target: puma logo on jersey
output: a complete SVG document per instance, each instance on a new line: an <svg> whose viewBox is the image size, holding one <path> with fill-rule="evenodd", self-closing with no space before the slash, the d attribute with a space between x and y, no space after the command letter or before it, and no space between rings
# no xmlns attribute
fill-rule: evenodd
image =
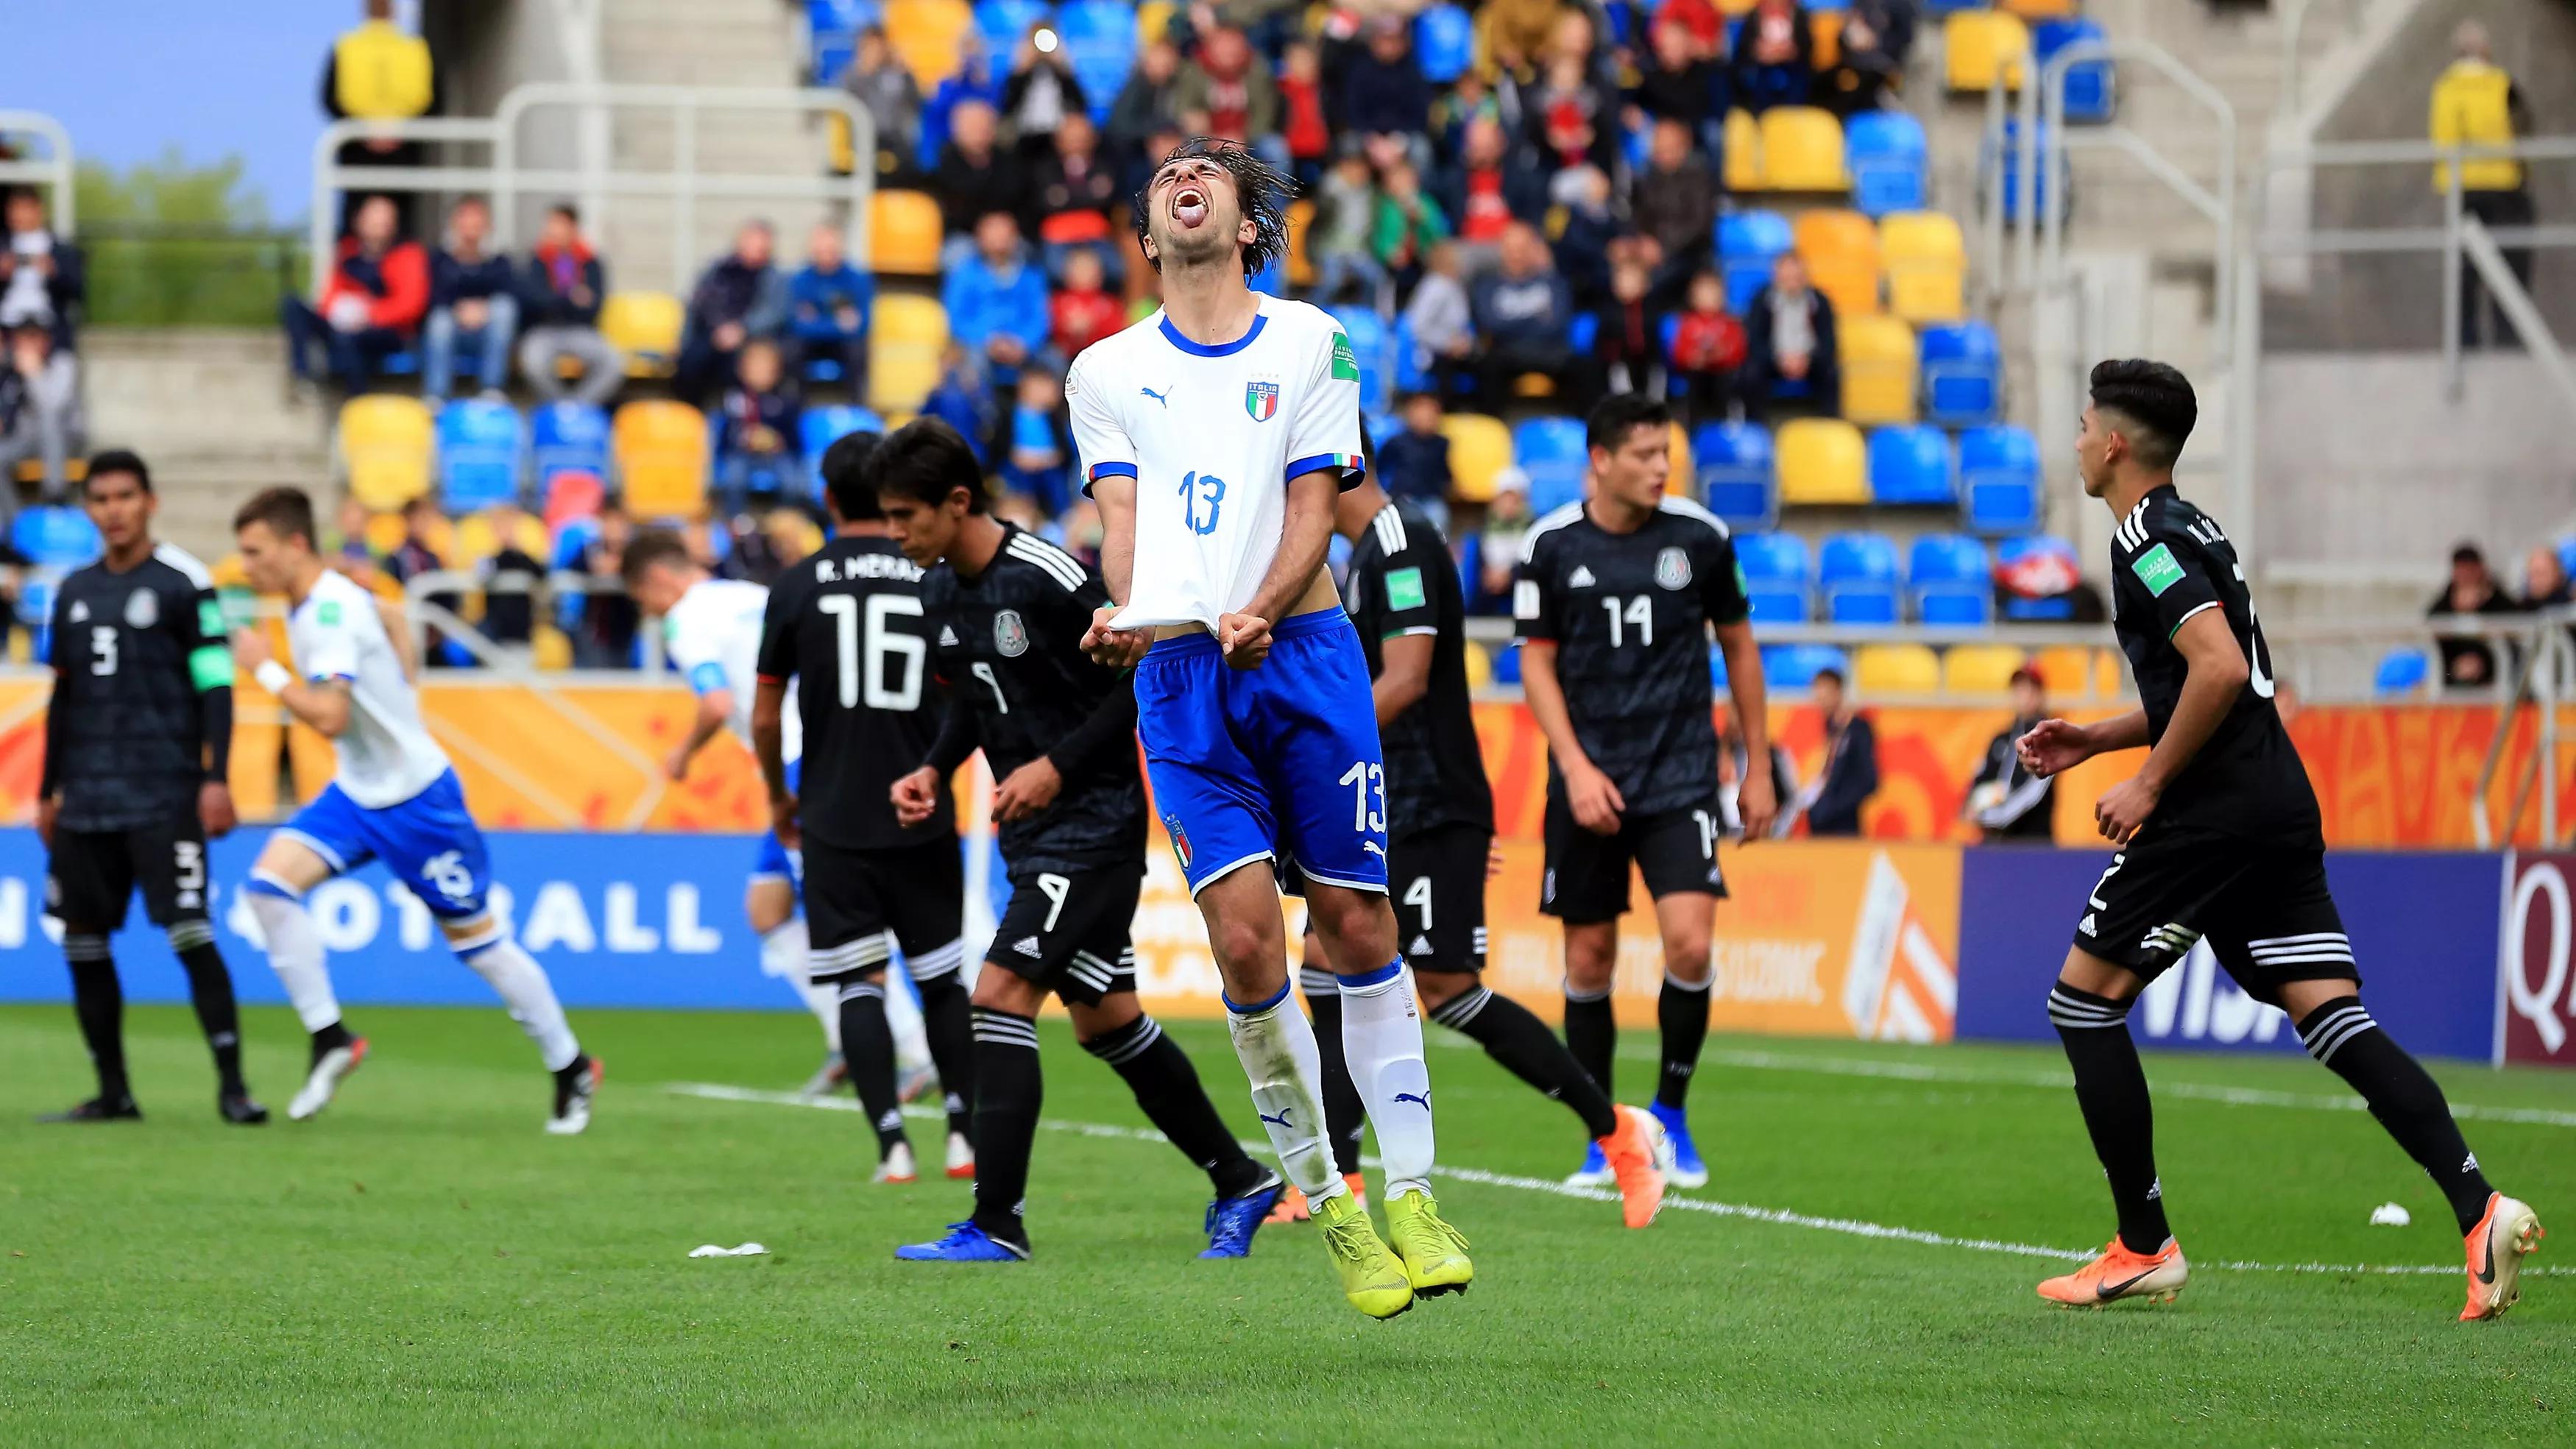
<svg viewBox="0 0 2576 1449"><path fill-rule="evenodd" d="M1587 566L1579 565L1567 579L1567 588L1588 588L1596 585L1597 580Z"/></svg>
<svg viewBox="0 0 2576 1449"><path fill-rule="evenodd" d="M1168 409L1168 399L1164 392L1159 392L1153 389L1140 386L1140 394L1153 399Z"/></svg>
<svg viewBox="0 0 2576 1449"><path fill-rule="evenodd" d="M1038 938L1033 935L1021 939L1015 943L1012 948L1015 953L1032 958L1039 958L1043 953L1041 944Z"/></svg>

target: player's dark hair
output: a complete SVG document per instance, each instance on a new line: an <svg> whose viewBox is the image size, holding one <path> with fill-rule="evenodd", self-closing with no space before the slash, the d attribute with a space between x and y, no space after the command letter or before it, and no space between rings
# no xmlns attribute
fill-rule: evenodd
<svg viewBox="0 0 2576 1449"><path fill-rule="evenodd" d="M152 481L147 467L139 455L129 449L109 449L92 455L87 464L86 477L93 479L106 474L124 474L134 478L142 492L148 495L154 492Z"/></svg>
<svg viewBox="0 0 2576 1449"><path fill-rule="evenodd" d="M1226 170L1235 184L1241 215L1255 223L1255 239L1241 251L1245 276L1257 276L1286 253L1288 241L1286 212L1296 186L1292 178L1258 158L1245 144L1199 134L1188 138L1149 170L1145 183L1130 200L1133 226L1140 249L1147 238L1151 213L1148 201L1155 177L1174 161L1205 155ZM1160 257L1149 253L1147 259L1158 274L1162 270Z"/></svg>
<svg viewBox="0 0 2576 1449"><path fill-rule="evenodd" d="M648 571L655 566L666 565L685 568L693 561L686 542L677 532L662 528L648 528L637 533L624 547L620 561L620 579L629 593L636 592Z"/></svg>
<svg viewBox="0 0 2576 1449"><path fill-rule="evenodd" d="M233 518L236 533L253 523L263 524L281 540L300 535L312 547L317 541L314 510L311 499L303 490L289 486L278 486L262 490L239 508Z"/></svg>
<svg viewBox="0 0 2576 1449"><path fill-rule="evenodd" d="M577 226L580 220L579 213L575 204L569 201L558 201L549 207L549 214L562 216L567 222Z"/></svg>
<svg viewBox="0 0 2576 1449"><path fill-rule="evenodd" d="M861 431L845 435L828 446L820 461L820 472L833 515L842 522L865 522L881 520L883 515L867 470L883 439L876 431Z"/></svg>
<svg viewBox="0 0 2576 1449"><path fill-rule="evenodd" d="M2091 399L2097 410L2117 413L2129 425L2115 428L2127 438L2140 466L2155 472L2172 469L2197 421L2197 399L2186 376L2169 364L2141 359L2116 359L2097 363L2090 375Z"/></svg>
<svg viewBox="0 0 2576 1449"><path fill-rule="evenodd" d="M934 507L944 504L955 490L965 489L970 513L986 513L988 501L981 467L970 444L952 425L934 417L920 417L890 434L876 450L871 469L875 492L881 496L889 494Z"/></svg>
<svg viewBox="0 0 2576 1449"><path fill-rule="evenodd" d="M1606 396L1593 408L1586 421L1587 448L1615 452L1641 427L1669 428L1672 420L1670 409L1664 402L1642 393L1625 393Z"/></svg>

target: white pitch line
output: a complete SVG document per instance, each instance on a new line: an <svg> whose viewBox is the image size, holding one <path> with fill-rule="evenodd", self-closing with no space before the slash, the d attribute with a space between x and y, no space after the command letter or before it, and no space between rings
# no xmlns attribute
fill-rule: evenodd
<svg viewBox="0 0 2576 1449"><path fill-rule="evenodd" d="M1677 1193L1666 1196L1665 1208L1876 1239L2072 1262L2089 1261L2092 1252L2000 1240L1959 1237L1913 1228L1686 1196ZM664 1084L669 1093L699 1098L864 1114L864 1108L852 1098L822 1097L721 1084L676 1082ZM1433 1171L1452 1180L1612 1204L1620 1199L1616 1191L1571 1186L1558 1181L1441 1164ZM2319 1274L2427 1275L2465 1271L2461 1267L2434 1265L2271 1264L2230 1260L2213 1266L2226 1271ZM1041 1130L1091 1138L1169 1144L1163 1133L1147 1128L1042 1118ZM1267 1141L1240 1141L1246 1151L1265 1158L1273 1150ZM944 1111L910 1106L907 1116L945 1120ZM2525 1267L2525 1274L2564 1274L2576 1269Z"/></svg>

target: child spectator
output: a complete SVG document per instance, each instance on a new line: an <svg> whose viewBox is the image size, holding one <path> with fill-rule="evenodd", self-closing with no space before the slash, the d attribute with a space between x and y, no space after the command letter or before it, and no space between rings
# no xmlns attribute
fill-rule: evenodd
<svg viewBox="0 0 2576 1449"><path fill-rule="evenodd" d="M1472 357L1474 346L1471 305L1466 285L1463 253L1455 241L1441 241L1428 249L1425 271L1403 313L1417 346L1427 355L1426 365L1434 377L1434 390L1444 397L1454 394L1458 375Z"/></svg>
<svg viewBox="0 0 2576 1449"><path fill-rule="evenodd" d="M738 508L753 496L773 497L786 491L797 460L799 406L786 379L780 347L764 338L747 342L738 359L738 383L723 396L717 444L718 475L728 508Z"/></svg>
<svg viewBox="0 0 2576 1449"><path fill-rule="evenodd" d="M1379 476L1390 496L1413 501L1435 516L1445 530L1447 524L1448 498L1453 484L1449 440L1440 430L1444 412L1441 397L1426 391L1406 395L1399 404L1403 427L1379 444L1377 461Z"/></svg>
<svg viewBox="0 0 2576 1449"><path fill-rule="evenodd" d="M1124 325L1124 310L1117 297L1105 291L1105 268L1098 252L1085 249L1067 256L1064 288L1053 295L1050 304L1051 319L1050 344L1068 363L1093 343L1119 330Z"/></svg>
<svg viewBox="0 0 2576 1449"><path fill-rule="evenodd" d="M1375 258L1400 287L1419 274L1428 250L1449 237L1448 220L1436 202L1421 191L1419 173L1410 161L1398 159L1388 166L1376 202L1371 244Z"/></svg>
<svg viewBox="0 0 2576 1449"><path fill-rule="evenodd" d="M1307 234L1308 257L1316 270L1315 296L1327 305L1339 303L1356 290L1373 307L1386 276L1370 247L1377 200L1368 160L1355 143L1340 154L1320 184L1317 211Z"/></svg>
<svg viewBox="0 0 2576 1449"><path fill-rule="evenodd" d="M841 363L842 378L856 397L865 398L868 362L868 328L875 295L873 276L848 264L840 231L828 223L816 225L809 237L808 263L789 281L790 328L804 358L828 357Z"/></svg>
<svg viewBox="0 0 2576 1449"><path fill-rule="evenodd" d="M1294 174L1301 188L1313 189L1321 176L1331 144L1331 135L1326 116L1318 53L1312 40L1293 40L1284 48L1279 86L1286 118L1284 136Z"/></svg>
<svg viewBox="0 0 2576 1449"><path fill-rule="evenodd" d="M1703 270L1694 274L1688 286L1685 309L1676 317L1668 361L1684 393L1693 424L1708 422L1722 414L1739 417L1743 409L1739 377L1747 352L1747 339L1742 323L1725 309L1725 288L1717 272Z"/></svg>
<svg viewBox="0 0 2576 1449"><path fill-rule="evenodd" d="M1051 517L1065 508L1070 496L1070 477L1074 449L1060 384L1054 373L1029 368L1021 373L1007 427L1007 448L1000 476L1005 488L1033 499L1043 514Z"/></svg>
<svg viewBox="0 0 2576 1449"><path fill-rule="evenodd" d="M1644 392L1660 398L1665 392L1659 316L1647 297L1651 280L1648 268L1632 256L1613 263L1610 300L1601 312L1595 358L1607 368L1609 389L1614 392Z"/></svg>

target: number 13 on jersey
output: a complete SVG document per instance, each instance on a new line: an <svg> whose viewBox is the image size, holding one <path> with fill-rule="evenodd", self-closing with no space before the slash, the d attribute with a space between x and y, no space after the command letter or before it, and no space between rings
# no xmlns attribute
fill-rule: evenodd
<svg viewBox="0 0 2576 1449"><path fill-rule="evenodd" d="M1186 523L1197 534L1207 536L1215 531L1227 485L1220 477L1193 471L1184 476L1179 488Z"/></svg>

